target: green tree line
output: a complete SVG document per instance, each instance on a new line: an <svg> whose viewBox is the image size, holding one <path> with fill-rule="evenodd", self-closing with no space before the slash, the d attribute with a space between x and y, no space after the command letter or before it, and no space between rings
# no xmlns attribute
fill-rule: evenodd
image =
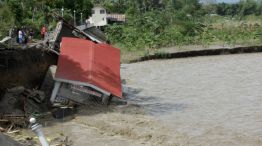
<svg viewBox="0 0 262 146"><path fill-rule="evenodd" d="M33 28L37 34L43 25L48 25L49 29L54 28L56 24L56 20L53 18L52 14L57 13L55 14L61 15L63 9L64 18L72 22L73 18L73 11L76 10L76 12L79 16L81 12L84 18L88 17L91 13L91 9L93 6L92 0L73 0L75 1L69 0L5 0L0 3L0 19L1 17L0 25L2 26L0 29L0 38L7 34L8 30L12 27L22 27L24 26ZM77 17L77 22L79 22L81 18Z"/></svg>
<svg viewBox="0 0 262 146"><path fill-rule="evenodd" d="M233 17L239 20L243 20L246 16L253 15L259 17L262 13L262 2L254 0L242 0L238 3L231 4L223 3L215 3L211 0L202 0L201 2L198 0L3 0L0 4L0 23L2 27L0 29L0 37L2 37L8 33L8 28L16 26L16 27L27 26L34 28L38 32L43 24L48 24L46 25L53 29L57 21L52 18L52 12L61 15L63 7L63 14L65 19L72 22L73 18L73 11L75 10L78 15L77 22L79 22L80 17L78 16L82 13L84 19L91 15L91 8L96 5L105 7L109 13L121 13L126 15L127 21L123 24L116 24L110 25L105 28L105 32L110 42L128 50L134 50L148 48L155 48L167 46L178 45L197 44L216 40L225 41L229 40L232 42L242 35L248 36L242 39L248 39L254 37L253 28L252 30L243 32L240 28L236 29L239 31L234 31L235 28L217 30L210 26L212 25L206 21L210 15L215 14L225 17ZM261 28L254 30L257 31Z"/></svg>
<svg viewBox="0 0 262 146"><path fill-rule="evenodd" d="M106 29L107 35L111 42L118 45L122 48L133 50L144 48L156 48L176 45L199 44L206 44L213 41L223 41L227 43L233 43L240 38L243 40L247 39L251 39L255 37L255 31L258 31L259 29L247 31L243 32L242 27L234 28L224 28L220 30L210 27L211 23L207 23L206 18L211 19L209 16L215 14L225 17L234 17L240 21L248 15L253 15L260 16L262 11L262 2L253 0L242 0L238 3L233 4L217 3L209 0L205 2L197 0L97 0L96 3L101 4L112 12L119 13L125 13L127 16L127 22L122 25L117 25L117 24L110 26Z"/></svg>

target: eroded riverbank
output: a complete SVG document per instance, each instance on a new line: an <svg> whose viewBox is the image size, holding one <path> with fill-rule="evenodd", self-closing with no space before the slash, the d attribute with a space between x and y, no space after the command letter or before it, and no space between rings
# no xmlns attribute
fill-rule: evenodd
<svg viewBox="0 0 262 146"><path fill-rule="evenodd" d="M126 80L126 85L128 93L127 99L128 101L128 106L118 105L113 105L108 108L104 108L95 106L91 106L81 109L73 118L49 122L47 120L44 130L48 137L54 137L58 134L68 135L75 146L99 145L117 146L128 145L179 145L183 146L192 145L200 145L243 146L250 145L255 146L262 145L262 115L260 111L262 110L262 102L261 98L262 92L262 53L247 54L228 55L188 58L167 60L156 60L122 65L121 70L122 78Z"/></svg>

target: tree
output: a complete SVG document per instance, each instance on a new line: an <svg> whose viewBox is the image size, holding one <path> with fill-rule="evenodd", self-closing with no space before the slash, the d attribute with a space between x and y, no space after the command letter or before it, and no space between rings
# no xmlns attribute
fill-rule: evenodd
<svg viewBox="0 0 262 146"><path fill-rule="evenodd" d="M45 0L46 5L50 7L51 8L56 8L61 9L64 3L64 0Z"/></svg>
<svg viewBox="0 0 262 146"><path fill-rule="evenodd" d="M12 27L13 27L15 22L15 18L14 18L12 13L9 7L7 6L9 5L4 4L0 4L0 26L1 24L0 31L0 38L4 37L4 36L8 35L8 30Z"/></svg>
<svg viewBox="0 0 262 146"><path fill-rule="evenodd" d="M257 4L256 15L261 15L262 13L262 1L261 1Z"/></svg>
<svg viewBox="0 0 262 146"><path fill-rule="evenodd" d="M21 23L23 19L23 9L21 3L21 1L19 0L7 0L8 7L9 7L15 18L15 23L17 24L21 24Z"/></svg>
<svg viewBox="0 0 262 146"><path fill-rule="evenodd" d="M72 14L75 9L77 13L81 13L82 12L84 17L87 17L91 15L91 10L93 6L93 2L92 4L91 0L73 0L75 1L69 0L64 0L64 2L62 6L61 7L63 6L65 9L69 9L71 12Z"/></svg>
<svg viewBox="0 0 262 146"><path fill-rule="evenodd" d="M242 1L239 3L240 7L240 15L243 16L253 14L255 14L256 10L256 1L254 0L244 0L246 1Z"/></svg>

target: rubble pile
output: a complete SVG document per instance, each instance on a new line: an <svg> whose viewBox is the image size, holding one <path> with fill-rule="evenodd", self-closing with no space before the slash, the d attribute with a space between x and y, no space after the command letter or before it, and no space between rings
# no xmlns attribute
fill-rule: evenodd
<svg viewBox="0 0 262 146"><path fill-rule="evenodd" d="M0 116L1 126L12 126L14 125L24 127L28 124L27 119L31 116L36 116L40 114L44 113L48 111L45 102L45 96L44 92L37 90L32 90L23 88L25 87L20 86L16 87L6 90L6 92L0 101Z"/></svg>

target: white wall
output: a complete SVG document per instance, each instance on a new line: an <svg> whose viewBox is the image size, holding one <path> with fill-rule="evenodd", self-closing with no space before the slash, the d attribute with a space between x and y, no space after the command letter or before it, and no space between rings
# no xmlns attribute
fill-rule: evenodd
<svg viewBox="0 0 262 146"><path fill-rule="evenodd" d="M107 14L105 9L101 7L95 7L92 9L92 13L93 12L91 17L89 18L89 22L95 26L102 26L107 25L107 17L106 19ZM103 12L105 13L100 13Z"/></svg>

